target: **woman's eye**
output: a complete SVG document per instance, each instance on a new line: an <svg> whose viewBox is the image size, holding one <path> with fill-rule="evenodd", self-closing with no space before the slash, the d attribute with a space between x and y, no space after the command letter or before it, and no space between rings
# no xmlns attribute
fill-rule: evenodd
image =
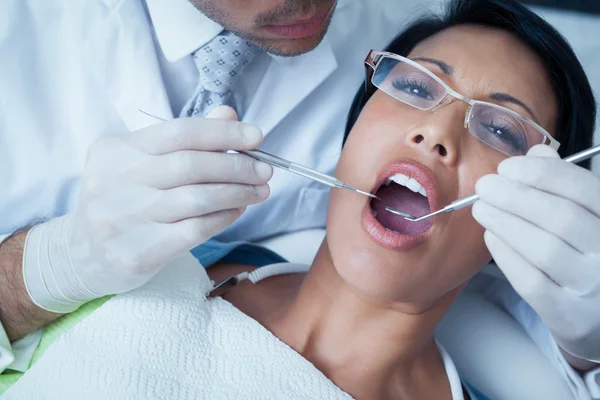
<svg viewBox="0 0 600 400"><path fill-rule="evenodd" d="M428 100L433 100L433 97L422 82L402 80L394 80L391 85L396 89L417 97Z"/></svg>
<svg viewBox="0 0 600 400"><path fill-rule="evenodd" d="M513 133L510 128L503 126L497 125L492 122L487 124L483 123L481 124L483 128L492 133L494 137L508 144L515 150L523 150L524 144L521 135Z"/></svg>

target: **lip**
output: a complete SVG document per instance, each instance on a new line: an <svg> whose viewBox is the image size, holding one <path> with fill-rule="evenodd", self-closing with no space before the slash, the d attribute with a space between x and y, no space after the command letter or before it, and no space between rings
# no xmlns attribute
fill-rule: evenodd
<svg viewBox="0 0 600 400"><path fill-rule="evenodd" d="M361 220L363 229L377 245L393 250L400 251L406 251L418 245L424 241L430 236L436 221L434 219L431 226L426 232L416 236L403 235L387 230L372 214L369 200L367 200L363 211ZM420 163L410 160L405 159L394 163L386 167L379 173L376 181L372 188L371 193L375 193L389 176L400 173L414 179L426 189L430 210L438 210L438 196L439 186L436 178L432 171Z"/></svg>
<svg viewBox="0 0 600 400"><path fill-rule="evenodd" d="M302 38L314 35L316 33L322 28L324 23L334 9L336 2L335 2L325 10L319 12L311 18L293 22L293 23L277 25L269 25L263 26L266 30L278 36L290 38Z"/></svg>

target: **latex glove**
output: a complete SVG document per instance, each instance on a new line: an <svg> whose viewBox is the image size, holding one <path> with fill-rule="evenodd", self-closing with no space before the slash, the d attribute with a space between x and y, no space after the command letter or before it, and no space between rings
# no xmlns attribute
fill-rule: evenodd
<svg viewBox="0 0 600 400"><path fill-rule="evenodd" d="M103 138L89 148L76 212L34 227L28 234L24 250L23 269L25 284L32 300L40 307L53 312L70 312L85 302L105 295L125 292L143 285L172 259L202 243L228 226L242 214L247 206L265 200L270 192L267 183L272 174L272 167L242 154L227 154L224 150L254 149L261 143L263 135L258 128L240 122L218 119L182 118L159 124L134 132ZM223 109L217 109L211 116L223 115Z"/></svg>
<svg viewBox="0 0 600 400"><path fill-rule="evenodd" d="M472 212L475 219L486 228L485 241L495 261L517 292L541 317L561 347L572 355L589 360L600 362L600 179L587 170L559 159L558 153L547 146L540 145L532 148L526 157L515 157L504 160L498 167L498 174L484 176L476 183L476 192L482 199L474 204Z"/></svg>

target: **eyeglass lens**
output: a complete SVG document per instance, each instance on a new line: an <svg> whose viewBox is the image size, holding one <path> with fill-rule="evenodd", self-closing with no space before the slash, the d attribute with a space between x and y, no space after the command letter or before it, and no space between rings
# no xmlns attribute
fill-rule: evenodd
<svg viewBox="0 0 600 400"><path fill-rule="evenodd" d="M467 123L468 131L485 144L509 156L524 155L533 146L544 142L545 137L537 128L522 120L500 107L489 104L475 103L470 107ZM430 110L442 102L448 93L445 87L428 73L412 65L391 57L385 56L380 59L372 78L373 85L389 95L404 103L421 110Z"/></svg>

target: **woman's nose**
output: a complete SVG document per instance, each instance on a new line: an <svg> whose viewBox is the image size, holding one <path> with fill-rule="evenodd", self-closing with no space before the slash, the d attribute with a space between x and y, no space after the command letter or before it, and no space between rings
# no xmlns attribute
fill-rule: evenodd
<svg viewBox="0 0 600 400"><path fill-rule="evenodd" d="M457 162L459 155L460 142L464 132L463 122L464 116L464 109L461 116L457 109L451 110L447 109L441 109L426 116L424 123L414 129L407 137L410 146L436 158L443 163L449 165L453 165Z"/></svg>

